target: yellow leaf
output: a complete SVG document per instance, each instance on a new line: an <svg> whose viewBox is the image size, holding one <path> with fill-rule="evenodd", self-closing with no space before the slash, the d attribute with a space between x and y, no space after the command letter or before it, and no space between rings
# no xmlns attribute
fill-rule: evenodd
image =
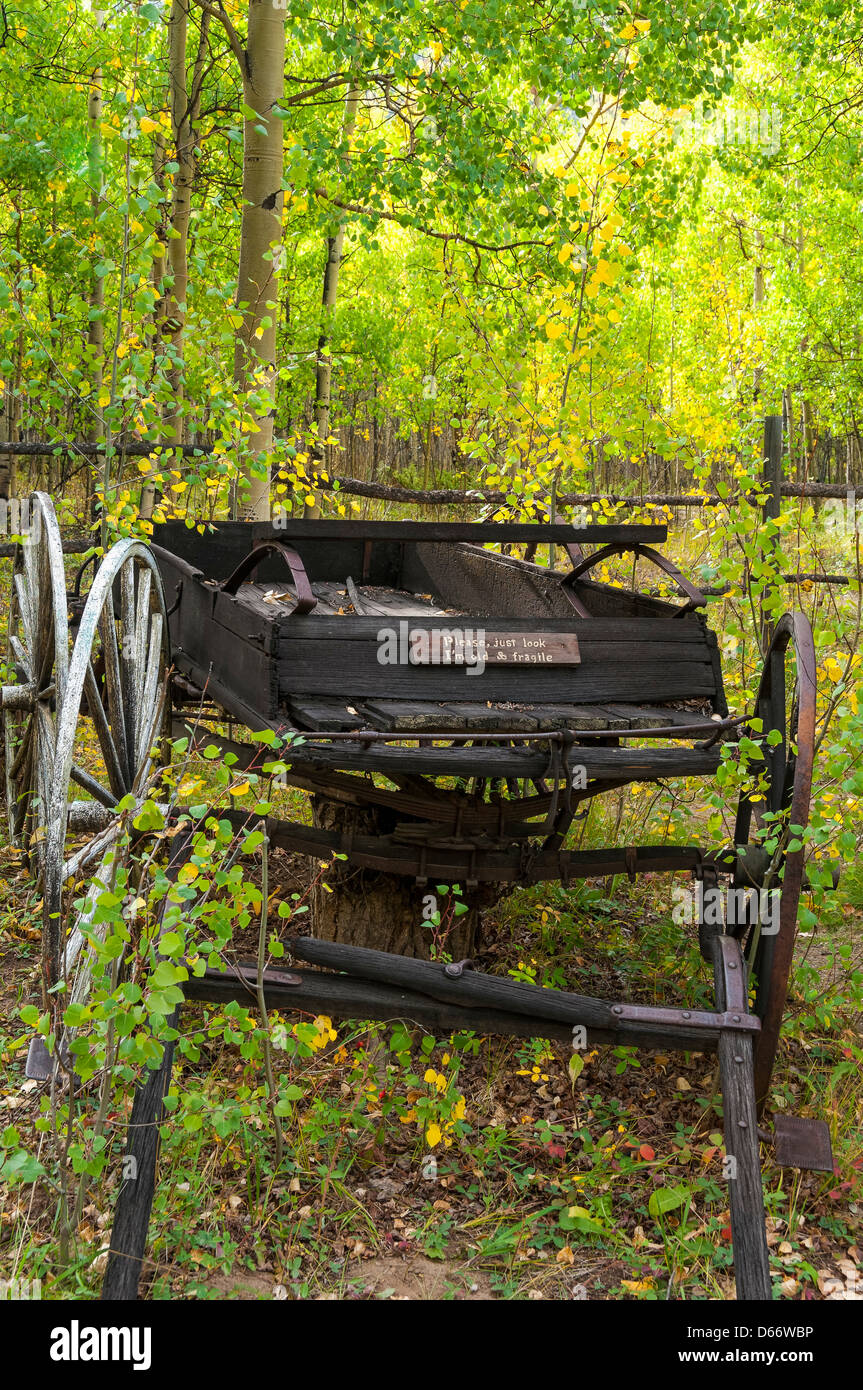
<svg viewBox="0 0 863 1390"><path fill-rule="evenodd" d="M574 248L572 244L566 241L560 248L558 255L558 261L564 265L571 256Z"/></svg>
<svg viewBox="0 0 863 1390"><path fill-rule="evenodd" d="M546 331L547 337L551 340L555 340L561 337L565 330L565 325L561 322L548 322L546 325Z"/></svg>
<svg viewBox="0 0 863 1390"><path fill-rule="evenodd" d="M442 1134L440 1127L435 1122L429 1126L426 1132L426 1141L430 1148L434 1148L441 1140Z"/></svg>
<svg viewBox="0 0 863 1390"><path fill-rule="evenodd" d="M140 120L140 129L141 133L146 134L154 132L160 129L159 123L146 116Z"/></svg>
<svg viewBox="0 0 863 1390"><path fill-rule="evenodd" d="M111 399L110 392L106 391L102 391L98 398L98 404L100 408L109 407Z"/></svg>
<svg viewBox="0 0 863 1390"><path fill-rule="evenodd" d="M243 782L229 789L230 794L235 797L239 797L245 795L249 790L249 782Z"/></svg>
<svg viewBox="0 0 863 1390"><path fill-rule="evenodd" d="M631 1280L621 1279L621 1286L633 1292L640 1292L650 1290L654 1288L654 1281L650 1278L645 1278L641 1280Z"/></svg>
<svg viewBox="0 0 863 1390"><path fill-rule="evenodd" d="M633 20L633 23L635 28L640 32L645 33L649 32L651 25L651 20L639 19Z"/></svg>
<svg viewBox="0 0 863 1390"><path fill-rule="evenodd" d="M314 507L316 504L316 500L313 494L308 494L304 500L306 506L310 507Z"/></svg>
<svg viewBox="0 0 863 1390"><path fill-rule="evenodd" d="M637 37L637 31L632 24L628 24L621 32L619 36L622 40L627 41Z"/></svg>
<svg viewBox="0 0 863 1390"><path fill-rule="evenodd" d="M567 197L576 197L579 191L578 183L572 182L567 184L565 190L564 190Z"/></svg>
<svg viewBox="0 0 863 1390"><path fill-rule="evenodd" d="M199 870L198 866L193 863L189 862L181 867L178 873L178 879L184 883L191 883L198 876Z"/></svg>

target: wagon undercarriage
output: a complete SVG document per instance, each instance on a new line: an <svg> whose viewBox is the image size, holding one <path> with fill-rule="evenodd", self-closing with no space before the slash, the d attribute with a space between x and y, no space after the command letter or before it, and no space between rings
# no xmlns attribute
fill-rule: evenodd
<svg viewBox="0 0 863 1390"><path fill-rule="evenodd" d="M267 817L268 843L321 861L338 854L391 905L429 884L462 884L468 894L484 885L687 871L709 889L723 882L756 898L771 888L781 898L778 923L726 921L702 911L698 943L714 974L716 1011L658 1008L541 989L475 973L468 962L439 964L345 944L345 938L293 941L293 955L319 969L213 972L187 981L186 998L251 1002L262 995L275 1007L373 1019L406 1017L433 1027L557 1038L718 1052L728 1153L737 1164L729 1192L739 1297L771 1297L760 1182L757 1111L768 1091L788 987L805 862L797 830L808 818L815 726L814 646L806 619L789 614L776 625L755 710L731 717L725 703L717 642L700 613L704 598L652 546L665 528L298 522L285 529L225 523L203 536L175 522L160 528L152 549L124 541L103 562L85 600L65 595L59 539L49 499L39 496L45 522L39 548L23 547L17 565L9 655L18 683L3 688L9 820L43 887L45 987L67 977L78 998L88 986L84 943L98 893L113 883L117 802L154 795L173 703L173 729L201 747L216 740L247 769L275 765L282 785L313 793L315 825ZM761 759L739 799L733 835L720 847L655 844L572 849L566 839L595 796L633 784L714 775L742 733L761 742ZM172 1062L169 1046L161 1070L138 1091L130 1134L139 1180L122 1189L105 1287L110 1297L135 1297L155 1172L154 1132ZM622 554L659 567L684 596L679 605L587 578L591 569ZM486 542L563 545L572 566L565 573L480 548ZM64 932L65 883L95 871L82 916ZM76 753L76 729L90 721L102 759L95 771ZM273 731L277 747L242 740L241 729ZM173 851L176 874L190 848L183 833ZM219 812L242 829L247 813ZM768 852L765 813L775 828Z"/></svg>

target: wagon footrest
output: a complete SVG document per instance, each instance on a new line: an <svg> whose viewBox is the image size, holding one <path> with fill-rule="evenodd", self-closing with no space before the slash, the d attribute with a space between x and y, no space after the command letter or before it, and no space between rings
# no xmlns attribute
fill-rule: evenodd
<svg viewBox="0 0 863 1390"><path fill-rule="evenodd" d="M773 1138L775 1160L781 1166L814 1171L834 1172L834 1164L829 1127L825 1122L813 1118L782 1114L775 1117Z"/></svg>

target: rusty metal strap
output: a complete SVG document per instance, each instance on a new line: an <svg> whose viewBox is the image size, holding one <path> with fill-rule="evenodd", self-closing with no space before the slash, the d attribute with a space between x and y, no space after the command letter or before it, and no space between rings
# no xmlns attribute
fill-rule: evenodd
<svg viewBox="0 0 863 1390"><path fill-rule="evenodd" d="M714 949L718 950L724 998L716 1002L724 1002L726 1011L736 1016L739 1013L746 1013L747 1009L746 965L738 939L729 935L724 934L717 937Z"/></svg>
<svg viewBox="0 0 863 1390"><path fill-rule="evenodd" d="M651 562L666 574L678 587L687 598L687 603L680 608L675 616L679 616L693 609L706 606L706 597L677 568L670 560L649 546L639 543L616 542L603 547L591 555L578 560L563 581L566 590L583 574L600 562L613 556L630 552Z"/></svg>
<svg viewBox="0 0 863 1390"><path fill-rule="evenodd" d="M755 1016L747 1014L743 1009L732 1008L723 1013L626 1004L616 1004L610 1009L614 1019L623 1022L654 1024L667 1027L684 1027L708 1031L734 1031L754 1033L760 1031L760 1020Z"/></svg>
<svg viewBox="0 0 863 1390"><path fill-rule="evenodd" d="M282 540L267 540L254 547L233 572L219 587L222 592L231 596L235 595L240 584L257 568L258 564L270 554L275 553L281 554L289 569L297 591L297 600L291 616L306 614L314 609L318 600L313 592L302 560L295 548Z"/></svg>

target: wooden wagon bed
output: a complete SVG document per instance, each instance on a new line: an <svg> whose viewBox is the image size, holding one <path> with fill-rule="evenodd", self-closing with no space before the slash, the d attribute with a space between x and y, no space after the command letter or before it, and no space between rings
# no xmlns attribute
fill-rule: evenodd
<svg viewBox="0 0 863 1390"><path fill-rule="evenodd" d="M656 557L647 542L665 539L664 527L572 527L498 526L488 528L495 540L543 539L565 544L574 563L568 574L481 549L484 527L425 523L294 522L283 528L222 524L202 537L175 522L157 528L154 547L171 609L173 656L178 669L245 725L311 736L292 750L292 760L351 770L536 778L546 772L555 739L563 745L561 769L585 766L588 777L629 780L712 773L720 762L717 742L726 713L716 640L697 608L701 598L666 562L665 567L689 597L684 608L589 580L585 576L598 557L583 558L581 543L602 539L617 549ZM483 643L486 661L434 659L435 635L455 633ZM676 744L629 751L619 743L637 738ZM382 642L389 640L395 660L382 660ZM220 566L227 578L219 583L207 578ZM688 747L693 740L709 741L708 748ZM423 660L423 641L433 652Z"/></svg>

